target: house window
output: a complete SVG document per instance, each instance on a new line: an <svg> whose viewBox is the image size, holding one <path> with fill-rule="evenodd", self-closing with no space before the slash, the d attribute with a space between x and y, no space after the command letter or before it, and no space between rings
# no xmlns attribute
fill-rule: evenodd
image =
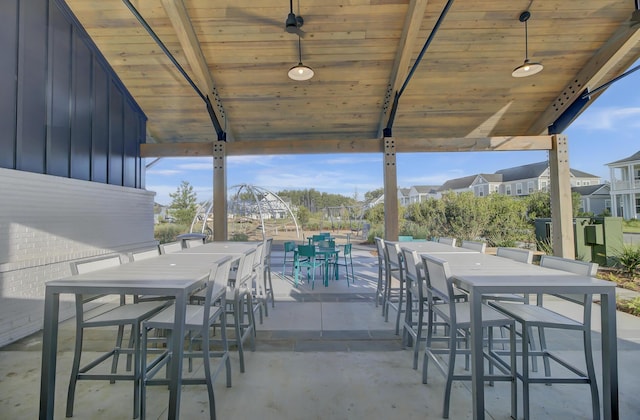
<svg viewBox="0 0 640 420"><path fill-rule="evenodd" d="M640 180L640 169L636 168L635 171L635 180Z"/></svg>
<svg viewBox="0 0 640 420"><path fill-rule="evenodd" d="M517 183L516 186L516 195L522 195L522 183Z"/></svg>
<svg viewBox="0 0 640 420"><path fill-rule="evenodd" d="M611 200L605 200L604 205L605 209L609 211L610 213L611 211Z"/></svg>
<svg viewBox="0 0 640 420"><path fill-rule="evenodd" d="M577 180L576 182L576 186L581 186L582 185L580 180Z"/></svg>
<svg viewBox="0 0 640 420"><path fill-rule="evenodd" d="M541 185L541 190L546 192L548 187L548 185L547 181L541 181L540 187Z"/></svg>
<svg viewBox="0 0 640 420"><path fill-rule="evenodd" d="M482 189L481 188L478 192L478 196L483 197L484 195L484 190Z"/></svg>
<svg viewBox="0 0 640 420"><path fill-rule="evenodd" d="M529 181L528 184L528 194L529 194L533 193L534 189L534 185L533 181Z"/></svg>
<svg viewBox="0 0 640 420"><path fill-rule="evenodd" d="M636 214L640 213L640 198L636 198L635 202L636 204Z"/></svg>
<svg viewBox="0 0 640 420"><path fill-rule="evenodd" d="M507 185L506 188L506 195L511 195L511 185Z"/></svg>
<svg viewBox="0 0 640 420"><path fill-rule="evenodd" d="M494 185L493 188L493 192L498 193L499 189L498 185Z"/></svg>

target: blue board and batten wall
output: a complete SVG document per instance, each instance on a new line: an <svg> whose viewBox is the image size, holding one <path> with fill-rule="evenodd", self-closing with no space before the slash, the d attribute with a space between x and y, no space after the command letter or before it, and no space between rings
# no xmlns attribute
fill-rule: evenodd
<svg viewBox="0 0 640 420"><path fill-rule="evenodd" d="M0 167L135 188L144 188L144 174L139 145L145 141L146 117L97 48L62 0L2 0L0 8L0 93Z"/></svg>
<svg viewBox="0 0 640 420"><path fill-rule="evenodd" d="M146 117L63 0L0 0L0 346L11 343L42 328L43 302L47 281L71 275L70 263L82 259L115 254L125 257L131 251L155 246L153 213L155 193L145 190L144 167L139 150L146 137ZM73 299L67 295L61 300L60 312L61 320L74 315Z"/></svg>

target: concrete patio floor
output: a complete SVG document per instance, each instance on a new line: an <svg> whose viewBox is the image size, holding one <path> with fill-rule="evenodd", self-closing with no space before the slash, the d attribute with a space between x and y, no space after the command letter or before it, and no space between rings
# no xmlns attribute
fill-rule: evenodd
<svg viewBox="0 0 640 420"><path fill-rule="evenodd" d="M374 247L354 246L355 283L348 288L344 279L332 281L326 289L318 280L313 291L307 283L295 288L289 275L281 277L283 251L280 244L272 252L273 281L276 294L276 305L258 328L255 352L245 351L246 373L239 373L237 352L232 351L232 387L226 389L222 375L215 386L218 419L426 419L441 419L444 378L434 369L430 369L429 384L421 384L422 356L417 372L411 368L413 349L402 349L400 338L394 334L394 322L385 322L374 302L378 258L372 253ZM39 403L41 334L38 333L0 349L0 419L37 418ZM640 380L636 366L640 353L640 319L618 311L620 414L621 419L637 419L640 412ZM77 390L74 419L123 419L132 417L131 382L81 381ZM531 415L533 419L591 418L589 388L584 385L532 386ZM55 416L63 419L73 346L73 319L61 323L58 357ZM183 387L180 413L184 419L206 418L209 414L206 386ZM487 419L509 419L509 385L497 382L494 387L485 387ZM450 419L472 419L470 383L456 381L452 395ZM549 335L550 347L562 349L564 358L582 360L581 337L555 333ZM164 387L150 387L147 396L148 418L166 419L168 392ZM112 332L89 334L87 346L90 350L113 340ZM596 368L600 372L599 310L594 309L594 340ZM197 365L193 375L200 373ZM563 312L572 308L559 307Z"/></svg>

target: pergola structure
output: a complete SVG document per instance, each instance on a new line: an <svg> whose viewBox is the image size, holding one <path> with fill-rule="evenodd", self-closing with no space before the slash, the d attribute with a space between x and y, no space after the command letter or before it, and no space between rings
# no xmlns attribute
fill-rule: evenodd
<svg viewBox="0 0 640 420"><path fill-rule="evenodd" d="M554 254L573 256L573 243L567 138L560 133L604 90L597 89L626 72L640 56L640 0L595 0L545 1L523 0L298 0L292 3L294 15L305 18L302 27L294 17L294 26L284 30L291 3L285 0L67 0L68 4L147 116L147 142L141 146L142 157L214 155L214 213L226 214L226 157L240 155L332 153L383 153L385 200L385 236L397 238L396 153L418 152L548 150L552 177ZM510 74L526 57L545 66L542 72L530 77L515 78ZM300 61L316 72L311 80L295 81L287 78L288 69ZM226 217L216 217L215 240L226 239ZM531 12L525 39L525 24L518 19L523 11Z"/></svg>

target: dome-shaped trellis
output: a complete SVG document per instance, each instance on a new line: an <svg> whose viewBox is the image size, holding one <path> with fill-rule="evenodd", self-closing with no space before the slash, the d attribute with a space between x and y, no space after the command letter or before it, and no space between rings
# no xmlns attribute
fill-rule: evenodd
<svg viewBox="0 0 640 420"><path fill-rule="evenodd" d="M264 188L248 184L239 184L231 187L228 192L228 220L231 225L229 231L230 238L239 237L244 234L249 238L255 234L257 224L264 239L268 236L277 235L279 229L288 229L292 223L296 231L296 237L300 239L300 233L297 221L289 205L278 195ZM213 235L213 223L212 204L207 203L198 210L191 227L191 232L198 230L207 235L209 241Z"/></svg>

